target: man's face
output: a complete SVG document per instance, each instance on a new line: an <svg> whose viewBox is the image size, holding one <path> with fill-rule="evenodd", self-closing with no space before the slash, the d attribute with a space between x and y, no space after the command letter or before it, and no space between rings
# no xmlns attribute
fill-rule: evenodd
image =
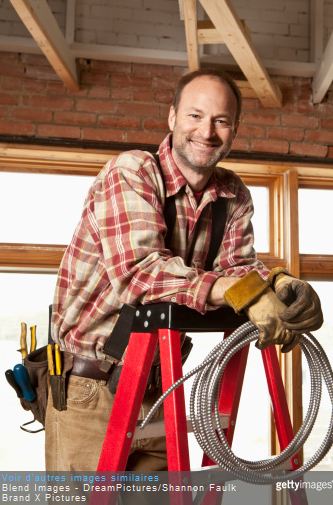
<svg viewBox="0 0 333 505"><path fill-rule="evenodd" d="M203 76L195 79L183 88L177 114L171 106L169 117L169 127L173 133L172 142L172 153L175 161L180 169L184 168L192 170L198 173L204 173L213 169L220 160L228 155L237 132L238 124L234 124L237 110L237 100L232 90L227 83L222 83L215 77Z"/></svg>

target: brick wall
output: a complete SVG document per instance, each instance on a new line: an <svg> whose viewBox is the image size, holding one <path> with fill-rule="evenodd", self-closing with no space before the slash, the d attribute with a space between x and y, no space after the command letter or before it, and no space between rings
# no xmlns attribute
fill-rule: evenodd
<svg viewBox="0 0 333 505"><path fill-rule="evenodd" d="M77 94L70 93L54 73L44 56L9 53L0 53L0 135L23 136L39 138L151 144L159 144L168 131L167 118L174 88L179 77L185 70L181 67L81 60L81 89ZM256 99L244 99L242 122L234 147L237 151L333 158L333 87L321 104L313 105L311 98L311 80L306 78L279 77L275 78L283 91L284 101L282 109L267 109Z"/></svg>

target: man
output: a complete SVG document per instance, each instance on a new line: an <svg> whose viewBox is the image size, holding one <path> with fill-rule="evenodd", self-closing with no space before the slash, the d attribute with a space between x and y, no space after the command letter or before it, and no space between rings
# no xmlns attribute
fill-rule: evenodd
<svg viewBox="0 0 333 505"><path fill-rule="evenodd" d="M46 470L94 470L97 465L113 400L107 386L110 376L98 368L105 358L103 347L114 327L123 304L172 302L185 305L202 313L228 302L237 312L244 310L261 331L257 345L261 350L273 343L284 344L283 350L288 351L296 344L299 333L316 329L323 323L319 298L308 284L293 278L283 269L267 270L255 256L251 220L253 208L250 192L233 172L215 166L227 156L237 133L241 106L240 92L228 76L218 70L205 70L189 74L180 80L169 116L170 134L159 147L159 165L149 153L139 151L125 152L108 162L93 184L87 197L81 219L61 264L53 306L52 327L53 338L63 350L74 354L74 365L68 379L67 410L58 412L49 401L46 424ZM164 439L146 440L133 446L127 470L165 470L166 466ZM223 197L226 204L226 223L222 242L211 269L206 272L205 264L211 237L211 202ZM175 200L177 217L169 244L165 243L167 228L163 213L166 198L173 195ZM146 392L140 417L144 417L161 392L158 387L150 387Z"/></svg>

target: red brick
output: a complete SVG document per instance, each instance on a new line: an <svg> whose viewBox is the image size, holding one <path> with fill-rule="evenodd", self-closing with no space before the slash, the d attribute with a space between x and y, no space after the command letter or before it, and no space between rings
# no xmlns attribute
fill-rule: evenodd
<svg viewBox="0 0 333 505"><path fill-rule="evenodd" d="M256 113L244 112L243 115L243 123L249 125L249 124L262 125L279 125L280 123L280 116L275 114L263 113Z"/></svg>
<svg viewBox="0 0 333 505"><path fill-rule="evenodd" d="M67 95L68 93L68 88L61 82L47 82L46 85L46 92L47 94L56 95Z"/></svg>
<svg viewBox="0 0 333 505"><path fill-rule="evenodd" d="M5 93L0 93L0 104L3 105L10 105L8 106L14 105L18 105L19 98L18 95L7 94Z"/></svg>
<svg viewBox="0 0 333 505"><path fill-rule="evenodd" d="M289 147L289 143L285 141L265 140L251 140L251 150L254 151L258 152L281 153L288 153Z"/></svg>
<svg viewBox="0 0 333 505"><path fill-rule="evenodd" d="M242 110L257 110L259 101L258 99L247 98L243 98L242 101Z"/></svg>
<svg viewBox="0 0 333 505"><path fill-rule="evenodd" d="M116 100L130 100L131 98L131 93L130 89L126 88L111 88L111 97Z"/></svg>
<svg viewBox="0 0 333 505"><path fill-rule="evenodd" d="M188 73L188 68L186 67L179 66L175 66L173 67L172 68L172 72L173 76L177 76L180 80L180 76L181 77L187 73Z"/></svg>
<svg viewBox="0 0 333 505"><path fill-rule="evenodd" d="M32 101L32 106L39 108L46 108L52 110L56 109L65 110L71 110L73 107L73 100L70 98L58 97L36 96L32 96L31 103Z"/></svg>
<svg viewBox="0 0 333 505"><path fill-rule="evenodd" d="M118 120L117 127L125 129L139 129L140 127L140 120L139 118L131 117L120 117Z"/></svg>
<svg viewBox="0 0 333 505"><path fill-rule="evenodd" d="M143 123L143 125L144 129L152 131L162 131L166 132L170 130L169 129L167 121L163 119L145 119Z"/></svg>
<svg viewBox="0 0 333 505"><path fill-rule="evenodd" d="M329 146L328 149L327 157L331 159L333 158L333 146Z"/></svg>
<svg viewBox="0 0 333 505"><path fill-rule="evenodd" d="M297 143L291 143L290 147L290 151L289 154L294 155L304 156L321 157L323 158L326 157L328 150L327 146L313 144Z"/></svg>
<svg viewBox="0 0 333 505"><path fill-rule="evenodd" d="M106 73L94 73L87 71L82 71L80 77L80 82L84 85L90 85L105 86L108 82L108 74Z"/></svg>
<svg viewBox="0 0 333 505"><path fill-rule="evenodd" d="M314 106L312 103L302 102L297 102L296 105L296 112L302 114L313 114L314 110Z"/></svg>
<svg viewBox="0 0 333 505"><path fill-rule="evenodd" d="M311 142L324 143L332 144L333 142L333 133L332 131L314 130L306 130L306 140Z"/></svg>
<svg viewBox="0 0 333 505"><path fill-rule="evenodd" d="M8 109L9 108L5 107L0 106L0 118L5 118L7 113Z"/></svg>
<svg viewBox="0 0 333 505"><path fill-rule="evenodd" d="M158 78L153 78L152 83L152 85L153 89L164 90L172 90L174 91L178 82L178 79L164 79L160 78L156 77Z"/></svg>
<svg viewBox="0 0 333 505"><path fill-rule="evenodd" d="M292 102L303 101L310 102L312 98L312 95L311 90L306 88L300 87L301 88L284 89L283 92L283 100L286 102Z"/></svg>
<svg viewBox="0 0 333 505"><path fill-rule="evenodd" d="M35 125L28 123L7 122L3 121L5 122L0 122L0 134L13 135L26 135L30 136L35 134Z"/></svg>
<svg viewBox="0 0 333 505"><path fill-rule="evenodd" d="M121 130L107 129L85 128L82 133L82 139L87 140L91 140L109 142L124 142L125 132Z"/></svg>
<svg viewBox="0 0 333 505"><path fill-rule="evenodd" d="M35 109L27 108L19 108L17 109L13 109L11 113L11 118L18 120L38 122L52 122L52 110L42 110L34 108Z"/></svg>
<svg viewBox="0 0 333 505"><path fill-rule="evenodd" d="M117 111L117 102L105 101L94 100L82 99L78 99L76 105L76 109L79 111L84 111L98 113L109 113L111 114Z"/></svg>
<svg viewBox="0 0 333 505"><path fill-rule="evenodd" d="M232 150L247 151L249 151L249 143L248 139L239 137L237 136L233 143L232 148ZM232 158L232 155L231 156Z"/></svg>
<svg viewBox="0 0 333 505"><path fill-rule="evenodd" d="M55 123L62 123L76 125L93 125L96 121L96 117L94 114L75 112L55 112Z"/></svg>
<svg viewBox="0 0 333 505"><path fill-rule="evenodd" d="M111 74L111 87L124 87L147 88L151 88L151 77L142 77L130 75L120 74Z"/></svg>
<svg viewBox="0 0 333 505"><path fill-rule="evenodd" d="M9 52L1 52L1 58L0 56L1 62L1 68L5 61L8 62L14 63L18 63L19 59L19 53Z"/></svg>
<svg viewBox="0 0 333 505"><path fill-rule="evenodd" d="M162 91L156 91L155 94L154 99L155 97L155 102L160 103L168 104L172 104L174 95L175 94L171 91L164 90Z"/></svg>
<svg viewBox="0 0 333 505"><path fill-rule="evenodd" d="M107 116L103 115L98 117L98 126L105 127L113 128L117 127L118 123L119 117L115 116Z"/></svg>
<svg viewBox="0 0 333 505"><path fill-rule="evenodd" d="M172 76L172 67L165 65L151 64L147 64L133 63L132 72L135 75L140 75L156 77L156 76L161 77L165 77Z"/></svg>
<svg viewBox="0 0 333 505"><path fill-rule="evenodd" d="M22 53L20 56L20 61L26 64L27 65L48 67L51 68L51 65L44 54L36 54Z"/></svg>
<svg viewBox="0 0 333 505"><path fill-rule="evenodd" d="M331 117L333 116L333 104L328 102L326 103L321 103L317 106L317 110L320 115L323 115Z"/></svg>
<svg viewBox="0 0 333 505"><path fill-rule="evenodd" d="M296 127L300 127L300 128L304 127L309 128L317 128L318 126L318 120L316 117L312 116L297 115L291 114L283 114L281 117L281 124L285 126Z"/></svg>
<svg viewBox="0 0 333 505"><path fill-rule="evenodd" d="M242 137L256 138L256 139L265 137L265 128L260 126L250 125L240 124L238 131L238 135Z"/></svg>
<svg viewBox="0 0 333 505"><path fill-rule="evenodd" d="M40 125L38 128L38 135L41 137L45 137L68 138L73 138L80 139L80 129L81 128L77 127L58 125Z"/></svg>
<svg viewBox="0 0 333 505"><path fill-rule="evenodd" d="M153 100L153 94L151 90L147 89L133 89L132 93L132 97L133 101L148 102L152 102Z"/></svg>
<svg viewBox="0 0 333 505"><path fill-rule="evenodd" d="M155 117L159 117L159 107L156 105L132 103L119 103L119 114L127 116Z"/></svg>
<svg viewBox="0 0 333 505"><path fill-rule="evenodd" d="M170 109L170 105L166 106L162 105L160 105L159 110L160 111L159 116L163 118L168 118L169 116Z"/></svg>
<svg viewBox="0 0 333 505"><path fill-rule="evenodd" d="M155 145L159 145L163 140L165 138L165 134L161 133L151 132L144 132L130 131L126 133L126 141L130 143L149 144Z"/></svg>
<svg viewBox="0 0 333 505"><path fill-rule="evenodd" d="M94 71L110 73L120 73L127 74L131 73L132 69L132 65L131 63L121 62L109 61L91 60L91 70Z"/></svg>
<svg viewBox="0 0 333 505"><path fill-rule="evenodd" d="M304 139L304 130L302 129L294 128L272 127L267 127L267 137L268 139L291 140L300 141Z"/></svg>
<svg viewBox="0 0 333 505"><path fill-rule="evenodd" d="M321 128L326 129L331 129L332 131L332 138L333 136L333 118L323 118L320 120L320 124Z"/></svg>
<svg viewBox="0 0 333 505"><path fill-rule="evenodd" d="M21 95L21 105L24 107L31 107L31 95Z"/></svg>
<svg viewBox="0 0 333 505"><path fill-rule="evenodd" d="M40 93L44 90L45 84L43 81L42 81L30 79L23 81L23 89L25 92L32 93Z"/></svg>
<svg viewBox="0 0 333 505"><path fill-rule="evenodd" d="M24 73L25 71L24 66L18 65L20 64L5 63L1 62L1 75L11 76L18 77L24 77Z"/></svg>
<svg viewBox="0 0 333 505"><path fill-rule="evenodd" d="M20 79L12 77L3 77L1 80L1 88L6 91L16 91L20 90L22 81Z"/></svg>
<svg viewBox="0 0 333 505"><path fill-rule="evenodd" d="M89 97L92 98L110 98L110 88L101 86L95 86L90 90L89 95Z"/></svg>
<svg viewBox="0 0 333 505"><path fill-rule="evenodd" d="M42 66L27 66L26 68L25 77L27 78L31 78L43 80L47 80L60 81L60 79L52 67Z"/></svg>

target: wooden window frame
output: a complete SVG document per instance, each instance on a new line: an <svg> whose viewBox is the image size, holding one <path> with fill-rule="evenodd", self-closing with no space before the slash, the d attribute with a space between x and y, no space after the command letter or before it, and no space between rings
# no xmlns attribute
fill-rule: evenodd
<svg viewBox="0 0 333 505"><path fill-rule="evenodd" d="M298 236L298 188L333 189L333 169L331 165L317 167L309 165L300 166L277 163L248 163L229 160L224 160L222 165L234 171L250 186L266 186L269 190L269 221L272 232L270 237L268 254L258 253L258 256L268 268L284 266L296 277L320 280L331 279L333 275L333 255L311 255L299 253ZM104 151L88 152L84 150L56 148L51 150L45 147L34 149L30 147L16 147L0 144L0 171L15 172L91 176L97 175L107 161L118 153L118 151ZM0 243L0 272L29 272L52 273L57 271L66 246L62 245L20 244L10 244ZM301 359L301 350L297 346L292 352L279 357L285 384L287 398L295 430L302 424L302 400L299 391L302 384ZM275 437L272 437L272 452L276 451Z"/></svg>

